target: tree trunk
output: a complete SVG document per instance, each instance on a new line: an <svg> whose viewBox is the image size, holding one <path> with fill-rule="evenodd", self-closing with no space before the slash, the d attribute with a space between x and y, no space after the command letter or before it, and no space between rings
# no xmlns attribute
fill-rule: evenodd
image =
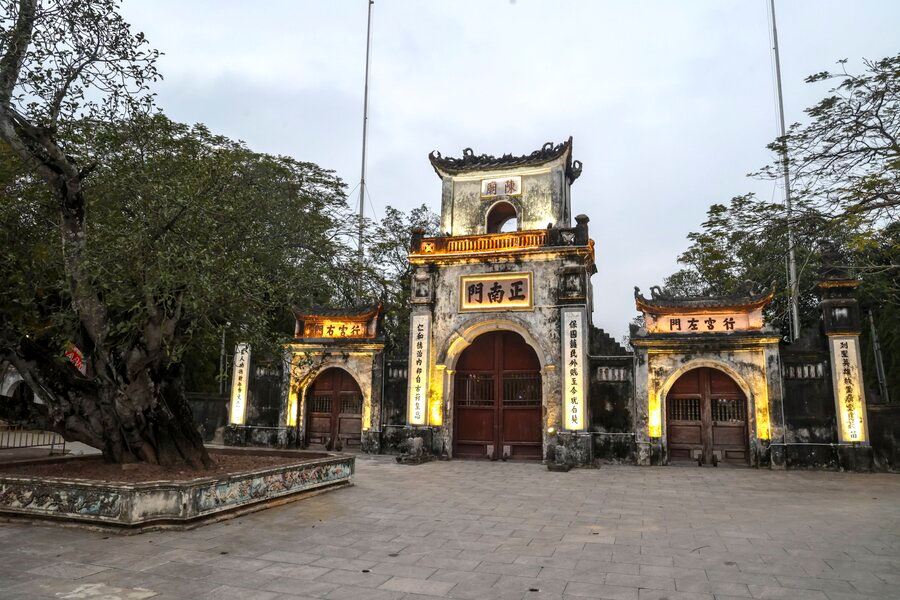
<svg viewBox="0 0 900 600"><path fill-rule="evenodd" d="M154 373L148 366L131 382L115 383L101 372L91 379L79 376L74 368L35 341L25 340L16 353L3 356L13 364L42 402L25 407L0 404L0 417L15 423L60 433L67 441L79 441L99 449L107 461L121 463L142 461L162 465L186 464L194 468L210 466L211 462L195 423L181 384L182 377L179 366L171 366Z"/></svg>

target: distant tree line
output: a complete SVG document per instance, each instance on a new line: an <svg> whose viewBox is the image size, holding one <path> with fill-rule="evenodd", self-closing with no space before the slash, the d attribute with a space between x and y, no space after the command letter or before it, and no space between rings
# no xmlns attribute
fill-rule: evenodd
<svg viewBox="0 0 900 600"><path fill-rule="evenodd" d="M433 227L435 217L422 208L408 216L389 208L381 223L367 223L366 254L360 262L352 245L357 219L347 202L345 185L333 172L309 162L257 152L203 127L172 122L156 108L152 91L158 52L120 16L118 0L0 0L0 298L0 362L13 366L43 402L20 406L3 403L1 419L56 432L99 448L109 461L207 465L210 461L192 419L184 389L216 388L220 339L224 331L230 345L243 340L272 357L293 333L292 306L347 305L379 300L385 302L388 345L403 344L408 285L405 255L411 225ZM65 356L74 347L84 354L84 372Z"/></svg>
<svg viewBox="0 0 900 600"><path fill-rule="evenodd" d="M864 61L864 72L856 74L845 71L846 60L839 61L839 72L824 71L807 77L807 83L830 82L831 88L821 101L806 110L807 121L792 125L786 135L770 143L774 162L749 176L774 181L781 180L785 154L792 185L793 209L789 215L783 204L747 194L711 206L701 230L687 235L692 245L678 258L683 267L666 279L665 287L670 293L727 295L742 292L747 280L763 284L774 282L777 295L766 316L784 332L788 333L787 230L791 226L795 242L802 328L818 330L820 314L815 293L823 261L823 247L839 248L838 266L850 269L862 281L858 293L865 317L871 313L882 348L892 399L900 400L900 54L882 59ZM870 389L877 388L868 320L863 330L865 370Z"/></svg>

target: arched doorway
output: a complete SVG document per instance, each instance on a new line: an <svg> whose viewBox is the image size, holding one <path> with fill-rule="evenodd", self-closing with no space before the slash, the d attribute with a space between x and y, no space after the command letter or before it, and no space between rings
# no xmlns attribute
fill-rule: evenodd
<svg viewBox="0 0 900 600"><path fill-rule="evenodd" d="M458 358L454 380L454 456L466 458L509 458L542 459L542 430L541 426L542 394L540 362L533 348L517 333L510 331L493 331L479 336Z"/></svg>
<svg viewBox="0 0 900 600"><path fill-rule="evenodd" d="M308 444L321 444L331 449L354 448L360 445L363 396L354 378L346 371L340 368L329 368L319 373L306 394L307 420L306 436Z"/></svg>
<svg viewBox="0 0 900 600"><path fill-rule="evenodd" d="M723 462L747 464L748 456L747 399L738 384L725 373L713 368L701 367L687 371L678 378L667 393L666 406L668 452L670 460L692 460L708 464Z"/></svg>
<svg viewBox="0 0 900 600"><path fill-rule="evenodd" d="M486 223L486 232L490 234L493 233L503 233L516 231L518 227L518 217L516 209L511 203L504 201L500 201L493 205L487 214Z"/></svg>

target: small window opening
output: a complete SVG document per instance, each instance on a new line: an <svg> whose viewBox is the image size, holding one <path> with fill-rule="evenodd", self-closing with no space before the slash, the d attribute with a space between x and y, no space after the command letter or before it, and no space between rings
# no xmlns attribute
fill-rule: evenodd
<svg viewBox="0 0 900 600"><path fill-rule="evenodd" d="M492 207L487 217L487 233L494 233L513 232L518 229L518 221L516 211L512 204L505 202L499 202Z"/></svg>

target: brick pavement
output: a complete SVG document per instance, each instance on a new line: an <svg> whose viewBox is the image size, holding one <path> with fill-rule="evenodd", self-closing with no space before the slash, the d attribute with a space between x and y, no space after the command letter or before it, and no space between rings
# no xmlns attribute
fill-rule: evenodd
<svg viewBox="0 0 900 600"><path fill-rule="evenodd" d="M187 532L161 532L131 536L13 523L0 524L0 598L129 599L386 599L423 600L436 598L521 600L602 598L627 600L740 598L845 600L900 597L900 477L894 475L683 467L645 468L626 466L552 474L538 464L441 462L401 467L386 457L359 457L355 486Z"/></svg>

